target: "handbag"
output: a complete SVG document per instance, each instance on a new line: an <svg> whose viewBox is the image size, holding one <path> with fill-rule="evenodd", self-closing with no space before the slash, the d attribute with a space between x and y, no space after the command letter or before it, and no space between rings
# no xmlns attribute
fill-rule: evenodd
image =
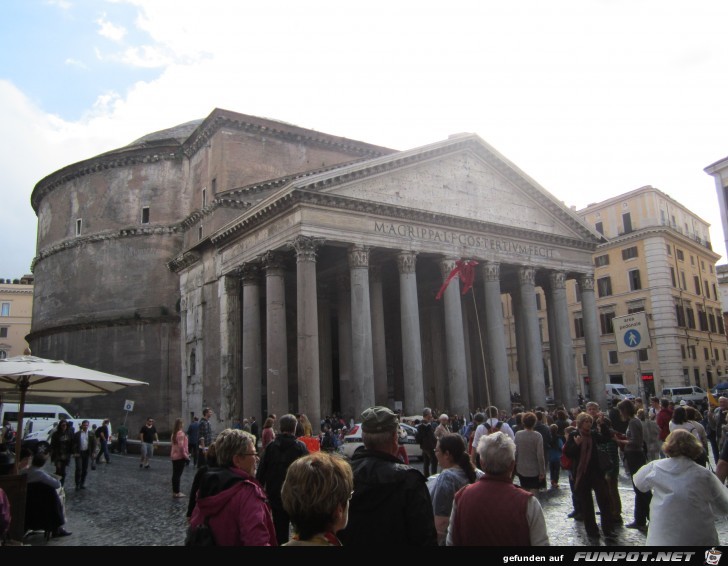
<svg viewBox="0 0 728 566"><path fill-rule="evenodd" d="M567 470L571 470L573 462L571 458L565 454L564 449L565 445L567 444L564 444L560 458L560 464L562 469Z"/></svg>

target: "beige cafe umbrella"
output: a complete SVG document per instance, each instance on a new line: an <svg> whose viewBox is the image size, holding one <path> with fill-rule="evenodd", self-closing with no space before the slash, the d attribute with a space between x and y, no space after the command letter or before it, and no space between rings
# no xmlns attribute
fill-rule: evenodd
<svg viewBox="0 0 728 566"><path fill-rule="evenodd" d="M26 395L45 397L80 398L112 393L129 386L148 385L148 383L114 375L69 364L59 360L49 360L27 355L0 359L0 393L15 393L19 395L19 409L16 442L16 473L22 440L24 408Z"/></svg>

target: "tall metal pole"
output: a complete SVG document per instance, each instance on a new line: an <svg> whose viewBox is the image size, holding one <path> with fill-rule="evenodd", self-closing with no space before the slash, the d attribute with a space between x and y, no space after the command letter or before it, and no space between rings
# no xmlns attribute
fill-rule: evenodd
<svg viewBox="0 0 728 566"><path fill-rule="evenodd" d="M18 384L20 391L20 396L16 436L16 442L14 466L15 475L19 473L19 466L18 468L20 454L22 446L24 408L27 389L29 388L30 379L29 376L22 376Z"/></svg>

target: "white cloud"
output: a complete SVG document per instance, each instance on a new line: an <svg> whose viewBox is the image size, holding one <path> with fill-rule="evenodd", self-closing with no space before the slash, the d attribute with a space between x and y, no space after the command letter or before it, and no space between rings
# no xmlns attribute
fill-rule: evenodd
<svg viewBox="0 0 728 566"><path fill-rule="evenodd" d="M711 223L714 250L725 253L713 181L701 169L728 154L724 133L728 104L724 94L728 89L728 45L722 40L728 5L721 1L690 4L660 0L610 2L574 0L555 5L536 1L513 3L482 1L441 5L396 3L373 0L364 6L331 1L256 3L210 0L206 5L168 0L128 0L140 10L134 26L149 36L133 44L126 35L123 51L106 57L133 67L161 69L158 79L133 83L124 93L103 92L80 120L69 123L47 115L18 94L0 90L0 113L24 115L24 122L8 121L23 141L13 149L5 170L19 178L12 186L17 193L26 192L18 206L26 208L31 188L42 176L65 165L126 144L150 132L205 116L215 107L287 121L296 125L404 150L442 139L453 133L465 131L477 133L568 205L584 206L647 184L655 185ZM32 218L24 230L35 227Z"/></svg>
<svg viewBox="0 0 728 566"><path fill-rule="evenodd" d="M56 6L64 10L69 10L72 6L71 2L70 2L66 0L46 0L46 4L53 6Z"/></svg>
<svg viewBox="0 0 728 566"><path fill-rule="evenodd" d="M160 68L168 66L172 63L172 58L165 54L163 49L153 46L145 45L138 47L133 47L125 50L123 54L117 57L121 62L132 67L149 68Z"/></svg>
<svg viewBox="0 0 728 566"><path fill-rule="evenodd" d="M115 42L121 42L127 34L127 30L122 26L116 25L106 19L105 14L95 21L99 26L99 35Z"/></svg>
<svg viewBox="0 0 728 566"><path fill-rule="evenodd" d="M88 69L87 65L81 61L71 58L67 58L64 62L66 65L86 70L87 69Z"/></svg>

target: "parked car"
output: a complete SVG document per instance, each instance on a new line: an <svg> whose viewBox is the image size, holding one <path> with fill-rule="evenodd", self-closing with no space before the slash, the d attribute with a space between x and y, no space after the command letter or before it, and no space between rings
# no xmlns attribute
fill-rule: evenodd
<svg viewBox="0 0 728 566"><path fill-rule="evenodd" d="M400 422L399 429L399 443L404 446L410 460L422 458L422 452L420 447L415 438L415 427ZM346 458L351 458L356 450L363 445L361 437L362 431L360 422L353 426L351 430L344 438L339 450Z"/></svg>

